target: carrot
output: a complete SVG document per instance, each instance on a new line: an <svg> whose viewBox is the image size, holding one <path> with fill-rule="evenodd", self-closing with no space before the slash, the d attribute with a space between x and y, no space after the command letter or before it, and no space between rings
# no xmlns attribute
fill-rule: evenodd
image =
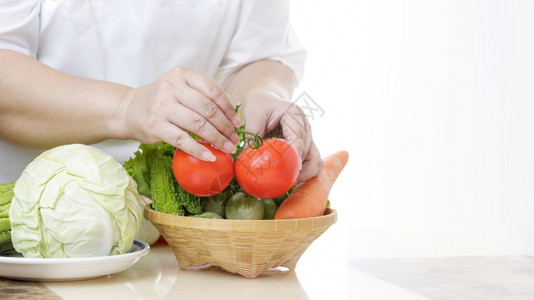
<svg viewBox="0 0 534 300"><path fill-rule="evenodd" d="M304 218L315 217L323 215L326 208L329 193L334 183L347 163L349 155L347 151L339 151L324 158L324 168L318 175L296 186L291 194L280 205L275 215L274 219L283 219Z"/></svg>

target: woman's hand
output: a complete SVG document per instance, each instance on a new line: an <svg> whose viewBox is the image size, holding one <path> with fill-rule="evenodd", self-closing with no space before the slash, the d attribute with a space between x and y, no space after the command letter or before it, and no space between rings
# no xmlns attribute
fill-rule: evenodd
<svg viewBox="0 0 534 300"><path fill-rule="evenodd" d="M319 151L313 141L310 125L307 118L301 108L289 101L281 98L275 94L267 91L258 91L248 97L245 103L242 107L242 112L245 123L246 131L251 132L258 133L263 136L280 128L285 139L295 148L301 159L301 169L297 182L302 182L316 175L321 171L323 164Z"/></svg>
<svg viewBox="0 0 534 300"><path fill-rule="evenodd" d="M153 83L133 89L122 99L119 109L124 120L125 137L149 144L161 141L165 141L202 160L212 161L216 158L205 148L191 137L188 132L192 133L223 151L231 153L235 151L235 146L239 141L235 128L241 126L242 121L236 113L222 88L213 80L205 76L181 67L175 67L163 75Z"/></svg>

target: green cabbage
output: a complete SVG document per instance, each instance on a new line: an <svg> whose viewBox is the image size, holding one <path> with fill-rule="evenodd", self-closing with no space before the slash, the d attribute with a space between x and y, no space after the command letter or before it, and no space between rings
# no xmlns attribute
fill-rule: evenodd
<svg viewBox="0 0 534 300"><path fill-rule="evenodd" d="M143 218L141 227L135 238L135 239L143 241L150 245L154 244L160 238L160 234L158 230L151 222L144 218Z"/></svg>
<svg viewBox="0 0 534 300"><path fill-rule="evenodd" d="M27 257L87 257L112 255L125 253L130 249L142 223L143 215L136 184L119 162L104 152L93 147L79 144L72 144L54 148L44 152L28 165L16 183L9 213L11 224L11 236L15 250Z"/></svg>

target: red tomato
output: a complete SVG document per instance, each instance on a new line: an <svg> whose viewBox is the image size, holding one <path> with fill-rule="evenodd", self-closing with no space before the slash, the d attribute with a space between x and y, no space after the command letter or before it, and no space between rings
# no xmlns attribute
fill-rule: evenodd
<svg viewBox="0 0 534 300"><path fill-rule="evenodd" d="M180 149L177 149L173 158L173 172L176 179L181 186L188 192L197 196L212 196L224 190L232 181L234 174L234 170L233 159L231 155L202 142L203 145L215 155L216 159L214 162L202 161L186 153Z"/></svg>
<svg viewBox="0 0 534 300"><path fill-rule="evenodd" d="M266 139L261 146L257 148L253 148L246 146L235 161L235 174L237 183L242 187L244 191L253 196L264 199L278 197L285 193L295 184L299 171L299 157L295 149L285 140L278 138Z"/></svg>

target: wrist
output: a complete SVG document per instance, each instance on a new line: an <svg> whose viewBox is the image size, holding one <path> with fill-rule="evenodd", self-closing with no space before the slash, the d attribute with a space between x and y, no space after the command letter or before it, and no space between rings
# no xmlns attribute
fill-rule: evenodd
<svg viewBox="0 0 534 300"><path fill-rule="evenodd" d="M134 139L128 127L128 110L137 92L137 89L125 87L121 91L117 93L118 101L116 107L112 113L108 127L110 131L113 138L122 140L129 139Z"/></svg>
<svg viewBox="0 0 534 300"><path fill-rule="evenodd" d="M266 89L255 89L250 91L245 95L244 95L239 103L244 107L251 106L270 106L276 102L290 102L290 100L282 96L278 93L274 91Z"/></svg>
<svg viewBox="0 0 534 300"><path fill-rule="evenodd" d="M249 64L237 72L225 87L233 104L239 103L244 104L250 99L267 94L276 98L282 99L291 100L293 92L297 84L296 76L288 67L276 61L268 60L261 60Z"/></svg>

